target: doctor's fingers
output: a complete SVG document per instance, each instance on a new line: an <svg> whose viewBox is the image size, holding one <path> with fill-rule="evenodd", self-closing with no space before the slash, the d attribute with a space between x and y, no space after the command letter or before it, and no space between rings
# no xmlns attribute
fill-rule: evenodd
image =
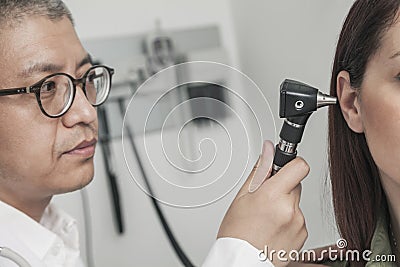
<svg viewBox="0 0 400 267"><path fill-rule="evenodd" d="M277 193L290 194L301 182L308 174L310 170L309 166L304 159L300 157L297 157L291 161L281 168L278 173L277 173L266 181L260 188L259 191L264 191L264 193L268 193L270 191ZM296 189L295 193L300 189Z"/></svg>
<svg viewBox="0 0 400 267"><path fill-rule="evenodd" d="M299 184L288 194L293 195L295 202L297 205L298 207L300 202L301 197L302 187L301 183Z"/></svg>
<svg viewBox="0 0 400 267"><path fill-rule="evenodd" d="M261 155L256 163L246 181L241 188L237 196L238 197L242 196L250 192L251 193L257 190L266 179L270 177L271 172L272 168L272 164L274 153L274 146L271 141L267 140L268 141L264 141Z"/></svg>

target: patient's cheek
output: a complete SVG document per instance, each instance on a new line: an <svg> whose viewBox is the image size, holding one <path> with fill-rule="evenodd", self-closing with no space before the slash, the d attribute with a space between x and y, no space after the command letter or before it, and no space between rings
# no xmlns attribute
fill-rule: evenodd
<svg viewBox="0 0 400 267"><path fill-rule="evenodd" d="M361 108L364 131L371 154L378 168L391 177L400 177L400 123L400 105L394 99L396 96L389 94L378 94L377 92L371 93L368 90L362 97L362 110ZM385 88L379 88L379 90L383 90Z"/></svg>

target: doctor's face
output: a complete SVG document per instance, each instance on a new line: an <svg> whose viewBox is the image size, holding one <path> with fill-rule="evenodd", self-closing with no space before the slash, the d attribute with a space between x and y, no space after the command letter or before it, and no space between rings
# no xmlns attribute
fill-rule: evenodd
<svg viewBox="0 0 400 267"><path fill-rule="evenodd" d="M81 188L90 182L94 174L93 161L94 150L97 137L97 114L95 109L87 100L80 86L77 86L75 100L69 111L60 118L49 118L42 113L37 102L34 94L24 94L0 97L0 199L9 198L30 199L45 198L60 193L68 192ZM66 17L58 21L52 21L45 17L34 17L25 19L14 28L0 29L0 89L30 86L52 73L61 72L66 73L76 78L80 78L91 65L87 53L81 44L70 21Z"/></svg>

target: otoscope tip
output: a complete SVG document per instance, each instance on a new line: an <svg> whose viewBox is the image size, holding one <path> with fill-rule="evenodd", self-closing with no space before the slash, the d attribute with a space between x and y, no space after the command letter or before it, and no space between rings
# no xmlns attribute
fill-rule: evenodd
<svg viewBox="0 0 400 267"><path fill-rule="evenodd" d="M337 104L337 98L329 95L327 94L322 93L319 91L317 95L317 108L318 108L329 105L333 105Z"/></svg>

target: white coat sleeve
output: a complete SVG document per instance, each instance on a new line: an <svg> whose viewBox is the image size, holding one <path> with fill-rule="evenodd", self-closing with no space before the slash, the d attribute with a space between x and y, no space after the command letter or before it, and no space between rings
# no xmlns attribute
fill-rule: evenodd
<svg viewBox="0 0 400 267"><path fill-rule="evenodd" d="M275 267L268 259L260 260L259 256L261 251L254 247L246 241L240 239L232 238L219 238L214 244L209 253L202 267L244 267L242 266L251 267Z"/></svg>

